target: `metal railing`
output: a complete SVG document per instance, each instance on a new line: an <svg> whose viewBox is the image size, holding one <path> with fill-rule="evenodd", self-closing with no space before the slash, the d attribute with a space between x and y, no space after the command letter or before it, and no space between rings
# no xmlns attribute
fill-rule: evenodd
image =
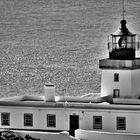
<svg viewBox="0 0 140 140"><path fill-rule="evenodd" d="M136 67L140 67L140 59L130 60L120 60L122 61L118 60L106 59L102 59L101 61L100 59L99 67L102 68L112 67L117 68L129 68Z"/></svg>

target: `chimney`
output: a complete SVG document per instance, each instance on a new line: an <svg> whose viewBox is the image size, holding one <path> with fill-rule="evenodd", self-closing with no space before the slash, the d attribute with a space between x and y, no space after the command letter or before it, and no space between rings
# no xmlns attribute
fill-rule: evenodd
<svg viewBox="0 0 140 140"><path fill-rule="evenodd" d="M54 102L55 100L55 88L54 84L50 83L48 83L44 85L44 91L45 101L48 102Z"/></svg>

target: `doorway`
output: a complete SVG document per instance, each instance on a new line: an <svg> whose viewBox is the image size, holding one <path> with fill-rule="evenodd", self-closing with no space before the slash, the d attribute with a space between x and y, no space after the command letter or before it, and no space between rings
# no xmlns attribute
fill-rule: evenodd
<svg viewBox="0 0 140 140"><path fill-rule="evenodd" d="M120 96L120 90L118 89L114 89L113 92L113 98L119 98Z"/></svg>
<svg viewBox="0 0 140 140"><path fill-rule="evenodd" d="M75 136L75 130L79 128L79 115L70 115L70 133L69 131L70 135Z"/></svg>

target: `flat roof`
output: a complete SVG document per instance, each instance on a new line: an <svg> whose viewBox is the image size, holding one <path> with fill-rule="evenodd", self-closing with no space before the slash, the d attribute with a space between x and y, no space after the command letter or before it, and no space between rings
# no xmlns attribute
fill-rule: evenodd
<svg viewBox="0 0 140 140"><path fill-rule="evenodd" d="M0 101L0 106L2 107L6 106L4 107L25 107L29 108L27 107L38 108L66 108L83 109L90 109L107 110L123 110L136 111L140 111L140 105L129 105L111 104L107 103L109 104L97 103L81 103L69 102L71 103L67 102L48 102L38 101L40 102L32 101Z"/></svg>
<svg viewBox="0 0 140 140"><path fill-rule="evenodd" d="M29 95L31 96L26 95L28 96L17 96L5 98L0 99L0 107L21 107L44 108L65 108L84 109L89 109L108 110L127 110L136 111L140 111L140 99L132 99L114 98L112 100L112 98L108 96L95 98L87 97L82 97L76 96L78 97L72 96L74 97L65 96L67 97L59 96L55 96L55 101L46 101L45 96L37 96Z"/></svg>

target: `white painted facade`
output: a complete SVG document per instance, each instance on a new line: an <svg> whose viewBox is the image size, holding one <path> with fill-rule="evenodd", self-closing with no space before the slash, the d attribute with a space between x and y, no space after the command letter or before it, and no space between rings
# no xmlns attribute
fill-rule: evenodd
<svg viewBox="0 0 140 140"><path fill-rule="evenodd" d="M137 97L137 95L140 96L140 69L134 69L136 70L132 70L132 93L134 93Z"/></svg>
<svg viewBox="0 0 140 140"><path fill-rule="evenodd" d="M136 97L140 96L140 69L132 69L134 70L128 69L104 69L102 70L101 85L101 96L112 96L113 98L113 90L115 89L119 89L120 91L120 98L138 98ZM114 81L114 74L117 73L119 74L119 81L117 82Z"/></svg>
<svg viewBox="0 0 140 140"><path fill-rule="evenodd" d="M27 107L29 108L23 107L2 107L1 109L0 107L0 112L6 112L10 113L10 125L8 126L2 126L0 123L0 128L6 128L21 129L25 130L28 129L47 130L59 130L57 131L65 130L69 130L68 125L68 121L65 113L64 109L54 108L49 108L45 109L43 108L39 108ZM28 126L30 127L24 126L24 113L32 113L33 115L33 126ZM56 114L56 127L47 127L47 114ZM65 123L62 123L62 119L64 121ZM1 122L1 118L0 120Z"/></svg>
<svg viewBox="0 0 140 140"><path fill-rule="evenodd" d="M93 129L93 116L102 116L102 129L98 129L97 131L118 132L136 133L139 134L140 130L140 123L139 125L140 119L140 107L135 105L131 105L132 109L128 109L131 107L130 106L129 104L125 111L124 107L127 105L117 105L118 106L116 109L116 105L105 104L85 104L85 109L84 107L82 108L76 107L76 104L74 105L75 107L73 108L69 107L65 107L67 106L61 108L56 106L57 107L28 107L22 106L18 107L12 106L0 106L0 114L4 112L10 113L10 125L8 126L2 126L0 122L0 128L3 129L3 128L25 130L42 130L49 131L47 130L56 131L62 131L64 130L69 131L70 129L70 115L78 115L79 117L79 129L90 130L96 130L97 129ZM126 130L117 130L117 125L116 118L118 117L126 117ZM32 113L33 115L33 126L28 127L24 125L24 113ZM56 116L56 127L47 127L47 114L55 114ZM0 117L0 121L1 123L1 119Z"/></svg>

